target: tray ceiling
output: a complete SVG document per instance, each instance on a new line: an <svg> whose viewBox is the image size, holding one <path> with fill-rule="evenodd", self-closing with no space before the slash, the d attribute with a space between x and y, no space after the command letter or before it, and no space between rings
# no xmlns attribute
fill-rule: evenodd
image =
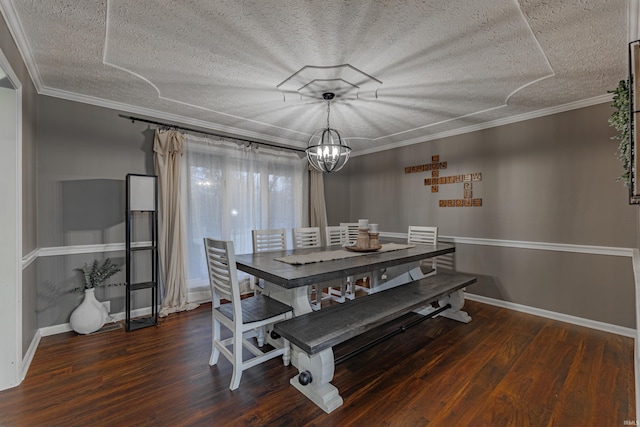
<svg viewBox="0 0 640 427"><path fill-rule="evenodd" d="M344 135L356 152L374 151L606 101L608 91L626 76L627 4L625 0L602 1L484 0L381 1L297 0L158 1L150 0L1 0L2 9L40 93L113 107L125 111L193 125L246 138L305 148L308 136L326 123L326 102L321 100L321 92L332 91L338 95L331 108L331 124Z"/></svg>

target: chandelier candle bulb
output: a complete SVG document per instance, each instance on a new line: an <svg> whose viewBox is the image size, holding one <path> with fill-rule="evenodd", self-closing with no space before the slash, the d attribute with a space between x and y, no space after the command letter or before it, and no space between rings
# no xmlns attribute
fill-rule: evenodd
<svg viewBox="0 0 640 427"><path fill-rule="evenodd" d="M317 170L321 172L326 172L339 171L345 165L349 158L351 148L347 146L339 132L335 129L331 128L329 121L331 101L336 97L334 93L328 92L323 94L323 99L327 101L327 126L314 132L308 140L306 152L309 163Z"/></svg>

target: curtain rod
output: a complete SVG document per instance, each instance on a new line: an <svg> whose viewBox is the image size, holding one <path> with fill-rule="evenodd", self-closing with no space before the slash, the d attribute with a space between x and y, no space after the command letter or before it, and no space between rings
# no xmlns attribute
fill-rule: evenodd
<svg viewBox="0 0 640 427"><path fill-rule="evenodd" d="M137 117L123 115L119 115L119 117L127 119L133 122L137 121L180 130L224 138L236 141L240 141L252 144L256 144L275 148L299 152L305 152L305 150L261 142L248 140L210 132L180 126L173 124L160 122Z"/></svg>

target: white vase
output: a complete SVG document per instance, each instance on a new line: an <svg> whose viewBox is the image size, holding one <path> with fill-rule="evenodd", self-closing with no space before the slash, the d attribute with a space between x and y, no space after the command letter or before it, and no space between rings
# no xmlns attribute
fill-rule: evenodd
<svg viewBox="0 0 640 427"><path fill-rule="evenodd" d="M73 330L80 334L88 334L99 330L105 323L108 317L107 309L94 296L95 288L85 289L85 296L83 301L72 313L70 319L70 323Z"/></svg>

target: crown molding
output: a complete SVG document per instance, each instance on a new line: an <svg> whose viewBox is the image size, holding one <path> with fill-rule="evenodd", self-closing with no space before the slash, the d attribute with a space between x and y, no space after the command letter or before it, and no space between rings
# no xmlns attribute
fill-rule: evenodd
<svg viewBox="0 0 640 427"><path fill-rule="evenodd" d="M628 41L631 42L640 39L640 0L629 0L627 13L628 17Z"/></svg>
<svg viewBox="0 0 640 427"><path fill-rule="evenodd" d="M19 19L13 4L10 0L0 0L0 10L6 22L9 30L25 63L27 70L38 93L42 91L44 87L38 68L26 38L23 27Z"/></svg>
<svg viewBox="0 0 640 427"><path fill-rule="evenodd" d="M421 137L418 137L407 140L363 150L359 150L350 156L353 157L374 153L444 138L469 133L537 118L600 104L604 103L611 102L613 94L606 94L595 97L547 108L487 122L455 129Z"/></svg>
<svg viewBox="0 0 640 427"><path fill-rule="evenodd" d="M8 24L9 29L23 58L35 87L39 94L146 116L229 134L230 139L234 136L277 144L296 148L305 149L307 144L288 139L221 125L188 117L112 101L104 99L46 87L43 83L28 43L24 34L23 28L11 0L0 0L0 10ZM355 157L468 133L519 122L595 105L611 101L612 95L606 94L600 96L526 113L429 135L413 138L353 152L350 157ZM628 7L629 38L634 41L640 37L640 0L630 0Z"/></svg>
<svg viewBox="0 0 640 427"><path fill-rule="evenodd" d="M229 138L240 137L260 142L262 141L302 149L306 148L306 144L302 144L298 141L273 136L226 126L217 125L213 123L188 117L132 105L128 104L57 89L43 88L39 94L72 101L111 109L123 112L155 118L172 122L178 124L183 124L208 130L229 134Z"/></svg>

